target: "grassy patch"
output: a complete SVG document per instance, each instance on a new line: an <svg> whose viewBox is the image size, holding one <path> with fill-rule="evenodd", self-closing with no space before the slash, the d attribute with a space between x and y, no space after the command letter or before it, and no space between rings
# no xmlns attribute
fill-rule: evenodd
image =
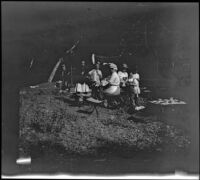
<svg viewBox="0 0 200 180"><path fill-rule="evenodd" d="M184 132L184 131L161 121L157 121L156 117L148 116L136 121L136 118L128 118L130 115L122 111L116 110L108 110L103 108L99 108L100 116L97 120L95 113L91 115L80 113L78 111L78 107L71 106L67 103L61 100L63 98L56 98L56 90L48 93L44 91L40 90L31 91L25 90L25 94L21 94L20 120L20 148L22 153L32 153L36 150L30 147L46 146L51 147L59 146L64 152L84 155L89 154L109 153L118 152L148 151L176 151L179 149L183 149L189 146L190 142L189 137Z"/></svg>

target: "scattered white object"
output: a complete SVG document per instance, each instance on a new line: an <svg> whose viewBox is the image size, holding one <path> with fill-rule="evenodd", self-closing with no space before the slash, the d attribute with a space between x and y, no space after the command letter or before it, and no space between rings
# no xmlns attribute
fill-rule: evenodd
<svg viewBox="0 0 200 180"><path fill-rule="evenodd" d="M154 104L167 105L173 105L182 104L186 104L186 102L177 100L178 99L174 99L173 97L170 97L170 99L161 99L150 101L148 101Z"/></svg>
<svg viewBox="0 0 200 180"><path fill-rule="evenodd" d="M116 117L113 115L111 115L110 118L112 120L114 120Z"/></svg>
<svg viewBox="0 0 200 180"><path fill-rule="evenodd" d="M32 59L30 64L29 68L30 70L33 64L34 60L34 59Z"/></svg>
<svg viewBox="0 0 200 180"><path fill-rule="evenodd" d="M30 88L36 88L40 86L37 85L35 86L30 86Z"/></svg>
<svg viewBox="0 0 200 180"><path fill-rule="evenodd" d="M142 92L152 92L149 90L145 90Z"/></svg>
<svg viewBox="0 0 200 180"><path fill-rule="evenodd" d="M26 91L20 91L19 95L20 93L20 95L25 94L26 94Z"/></svg>
<svg viewBox="0 0 200 180"><path fill-rule="evenodd" d="M24 165L31 164L31 157L24 157L22 158L23 157L19 158L16 160L17 165L18 164Z"/></svg>
<svg viewBox="0 0 200 180"><path fill-rule="evenodd" d="M142 106L136 106L135 109L136 110L138 111L144 109L146 107Z"/></svg>

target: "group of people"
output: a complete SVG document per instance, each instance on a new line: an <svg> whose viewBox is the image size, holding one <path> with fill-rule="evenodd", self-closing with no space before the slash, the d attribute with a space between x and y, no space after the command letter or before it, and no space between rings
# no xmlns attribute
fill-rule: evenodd
<svg viewBox="0 0 200 180"><path fill-rule="evenodd" d="M128 72L128 68L127 64L122 64L121 70L118 71L118 68L116 64L112 63L106 63L96 62L91 69L88 70L85 61L81 61L81 65L79 77L76 82L75 88L75 92L78 96L79 97L79 101L83 101L84 96L87 96L89 93L93 98L105 101L104 105L106 106L110 103L107 102L109 98L118 96L121 94L125 94L129 97L131 104L134 108L138 106L138 99L140 92L139 82L140 80L139 73L138 75L137 70ZM104 77L103 73L102 72L101 67L105 69L106 66L109 72L107 77Z"/></svg>

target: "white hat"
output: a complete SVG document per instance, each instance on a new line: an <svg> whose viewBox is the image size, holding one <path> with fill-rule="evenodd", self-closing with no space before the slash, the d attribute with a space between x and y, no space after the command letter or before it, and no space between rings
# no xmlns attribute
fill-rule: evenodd
<svg viewBox="0 0 200 180"><path fill-rule="evenodd" d="M118 70L117 65L113 63L109 63L109 67L112 69Z"/></svg>
<svg viewBox="0 0 200 180"><path fill-rule="evenodd" d="M123 63L125 64L122 64L122 67L127 69L128 68L127 64Z"/></svg>

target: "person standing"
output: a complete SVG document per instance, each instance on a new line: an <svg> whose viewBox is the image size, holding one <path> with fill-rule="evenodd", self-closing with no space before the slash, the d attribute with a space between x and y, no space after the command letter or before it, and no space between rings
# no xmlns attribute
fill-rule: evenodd
<svg viewBox="0 0 200 180"><path fill-rule="evenodd" d="M128 75L127 71L128 67L127 64L122 64L122 71L120 71L119 70L118 75L120 79L120 86L123 88L125 88L127 84L126 84L128 80Z"/></svg>
<svg viewBox="0 0 200 180"><path fill-rule="evenodd" d="M63 63L61 67L62 67L61 75L62 81L61 89L63 92L66 88L66 74L67 76L66 67L64 63Z"/></svg>
<svg viewBox="0 0 200 180"><path fill-rule="evenodd" d="M130 75L128 80L129 84L129 94L131 105L132 107L137 108L135 107L139 106L138 99L140 93L139 80L139 75L136 70L134 73L130 72Z"/></svg>
<svg viewBox="0 0 200 180"><path fill-rule="evenodd" d="M137 79L139 82L140 78L140 74L139 76L138 71L139 70L135 69L133 74L133 78Z"/></svg>
<svg viewBox="0 0 200 180"><path fill-rule="evenodd" d="M88 75L89 74L91 82L92 95L94 98L101 99L101 90L100 88L102 76L102 71L100 69L100 63L97 62L95 65L95 68L90 71L89 71Z"/></svg>

